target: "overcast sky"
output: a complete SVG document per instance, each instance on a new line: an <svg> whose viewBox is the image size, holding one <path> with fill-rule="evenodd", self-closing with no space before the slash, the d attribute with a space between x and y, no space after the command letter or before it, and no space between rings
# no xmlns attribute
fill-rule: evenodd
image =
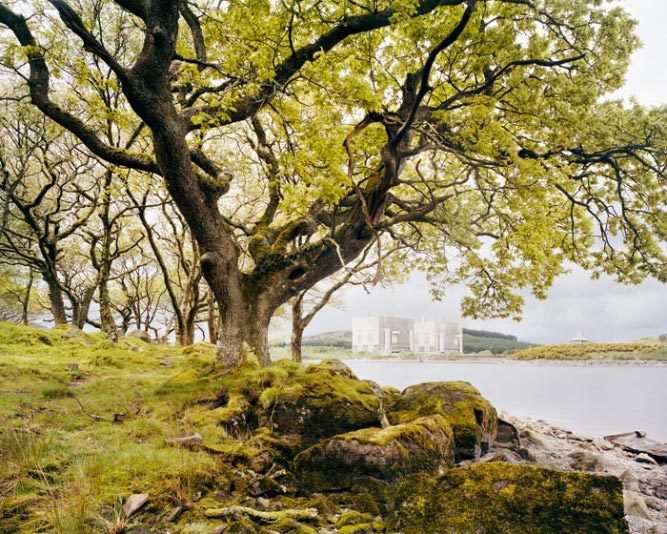
<svg viewBox="0 0 667 534"><path fill-rule="evenodd" d="M351 315L388 314L418 318L424 316L462 322L465 327L496 330L517 335L520 339L545 343L566 341L580 331L591 340L604 341L621 341L667 333L667 286L650 280L638 286L621 286L608 279L592 280L580 269L557 280L545 302L527 298L522 321L502 320L475 321L460 318L459 302L466 289L458 287L452 288L443 302L433 302L428 292L428 285L422 275L415 273L408 282L392 290L375 289L368 295L360 288L349 289L342 294L343 309L326 308L314 319L306 333L314 333L332 330L351 329ZM663 26L667 16L667 3L663 0L626 0L623 4L639 22L638 31L644 47L634 55L628 74L626 86L620 94L625 97L635 96L643 105L657 105L667 103L667 32Z"/></svg>

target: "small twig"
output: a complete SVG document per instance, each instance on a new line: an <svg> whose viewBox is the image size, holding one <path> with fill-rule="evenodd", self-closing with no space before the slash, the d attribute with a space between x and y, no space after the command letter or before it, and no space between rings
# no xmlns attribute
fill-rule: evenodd
<svg viewBox="0 0 667 534"><path fill-rule="evenodd" d="M88 412L81 402L76 396L72 394L71 397L76 401L80 408L83 413L92 419L96 421L105 422L118 422L119 420L115 415L113 420L102 417Z"/></svg>

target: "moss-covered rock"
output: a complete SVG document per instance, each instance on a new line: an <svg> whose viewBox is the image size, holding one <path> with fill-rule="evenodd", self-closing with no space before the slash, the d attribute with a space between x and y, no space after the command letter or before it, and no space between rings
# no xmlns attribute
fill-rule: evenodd
<svg viewBox="0 0 667 534"><path fill-rule="evenodd" d="M273 433L273 439L264 432L264 438L270 440L288 456L292 455L323 439L339 434L367 427L380 425L380 400L371 385L355 378L351 371L340 362L328 361L305 368L289 361L282 361L272 366L262 368L249 365L242 366L221 378L220 406L212 411L211 417L217 418L227 430L237 429L240 422L251 430L266 427Z"/></svg>
<svg viewBox="0 0 667 534"><path fill-rule="evenodd" d="M333 358L329 358L321 361L316 364L309 365L306 369L306 373L317 373L323 371L327 371L336 375L348 378L357 379L356 376L349 366L340 360Z"/></svg>
<svg viewBox="0 0 667 534"><path fill-rule="evenodd" d="M295 459L295 471L300 482L300 487L315 489L338 489L354 487L370 478L390 481L417 472L437 473L444 469L453 465L453 438L450 426L441 415L427 416L411 422L382 429L378 428L368 428L335 436L316 444L298 455Z"/></svg>
<svg viewBox="0 0 667 534"><path fill-rule="evenodd" d="M428 484L423 481L409 481L395 493L395 512L390 527L406 533L439 532L468 532L485 533L508 532L543 533L627 533L627 525L624 518L622 486L619 478L570 472L561 472L530 466L511 465L501 462L489 462L453 469Z"/></svg>
<svg viewBox="0 0 667 534"><path fill-rule="evenodd" d="M454 435L456 461L475 458L486 452L492 443L496 432L497 418L496 411L490 403L482 397L478 390L467 382L459 381L455 382L436 382L419 384L406 388L399 398L393 400L385 407L389 421L393 424L405 423L424 416L440 414L451 424Z"/></svg>
<svg viewBox="0 0 667 534"><path fill-rule="evenodd" d="M308 373L297 382L301 389L297 396L284 402L279 400L267 408L265 413L271 417L274 430L280 433L290 433L295 432L302 436L304 445L308 445L333 435L378 424L378 417L380 402L369 384L326 370Z"/></svg>

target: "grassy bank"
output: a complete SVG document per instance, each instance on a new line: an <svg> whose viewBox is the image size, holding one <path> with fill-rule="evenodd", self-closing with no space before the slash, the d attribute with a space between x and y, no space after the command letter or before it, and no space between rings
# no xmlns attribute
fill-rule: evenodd
<svg viewBox="0 0 667 534"><path fill-rule="evenodd" d="M100 335L67 330L36 330L0 323L0 532L56 532L61 533L120 532L133 521L125 523L120 513L122 501L134 493L150 493L152 507L164 511L215 484L224 486L221 456L167 445L166 438L196 430L219 449L238 447L238 442L225 437L216 424L204 424L199 420L206 407L201 402L214 395L210 372L215 355L213 347L201 344L183 348L150 345L133 338L122 339L116 346ZM211 532L213 523L195 516L191 524L178 532Z"/></svg>
<svg viewBox="0 0 667 534"><path fill-rule="evenodd" d="M574 344L551 345L537 346L513 353L509 358L523 360L534 360L539 359L554 360L648 360L667 361L667 344L635 342L636 343L596 343Z"/></svg>

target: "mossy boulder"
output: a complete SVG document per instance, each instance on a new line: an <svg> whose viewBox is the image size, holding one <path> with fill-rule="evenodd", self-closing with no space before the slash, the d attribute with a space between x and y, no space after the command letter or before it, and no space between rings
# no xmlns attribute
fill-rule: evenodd
<svg viewBox="0 0 667 534"><path fill-rule="evenodd" d="M473 532L480 533L517 532L550 534L563 533L627 533L627 525L624 518L622 485L619 478L571 472L560 472L532 466L512 465L501 462L490 462L452 469L428 484L421 480L408 482L395 493L394 517L390 522L390 528L406 533L439 532Z"/></svg>
<svg viewBox="0 0 667 534"><path fill-rule="evenodd" d="M308 445L333 435L378 424L380 401L373 389L368 383L344 376L335 371L325 370L312 370L297 381L298 394L286 401L278 400L268 406L265 413L270 416L274 430L280 433L288 433L295 432L302 436L304 445Z"/></svg>
<svg viewBox="0 0 667 534"><path fill-rule="evenodd" d="M382 429L378 428L367 428L335 436L318 443L299 454L294 461L295 471L300 482L300 487L320 491L324 489L346 489L355 487L374 479L390 481L418 472L425 472L436 474L453 465L453 436L450 426L442 416L435 415L421 418L411 422Z"/></svg>
<svg viewBox="0 0 667 534"><path fill-rule="evenodd" d="M306 373L317 373L322 371L326 371L332 374L353 379L358 379L349 366L340 360L333 358L329 358L321 361L316 364L313 364L306 367Z"/></svg>
<svg viewBox="0 0 667 534"><path fill-rule="evenodd" d="M442 415L451 425L454 435L456 461L478 458L482 454L486 452L493 442L497 426L497 414L492 405L468 382L457 381L453 382L435 382L418 384L405 389L399 398L395 399L385 408L390 423L397 424L409 422L421 417L431 415Z"/></svg>
<svg viewBox="0 0 667 534"><path fill-rule="evenodd" d="M356 379L350 370L342 363L331 360L304 368L292 362L281 361L274 365L263 368L249 365L242 366L221 378L222 387L218 406L210 416L219 420L220 424L228 430L236 430L240 424L245 425L247 430L268 429L272 432L277 445L281 445L285 454L292 455L323 439L339 434L371 426L381 426L380 399L370 384Z"/></svg>

